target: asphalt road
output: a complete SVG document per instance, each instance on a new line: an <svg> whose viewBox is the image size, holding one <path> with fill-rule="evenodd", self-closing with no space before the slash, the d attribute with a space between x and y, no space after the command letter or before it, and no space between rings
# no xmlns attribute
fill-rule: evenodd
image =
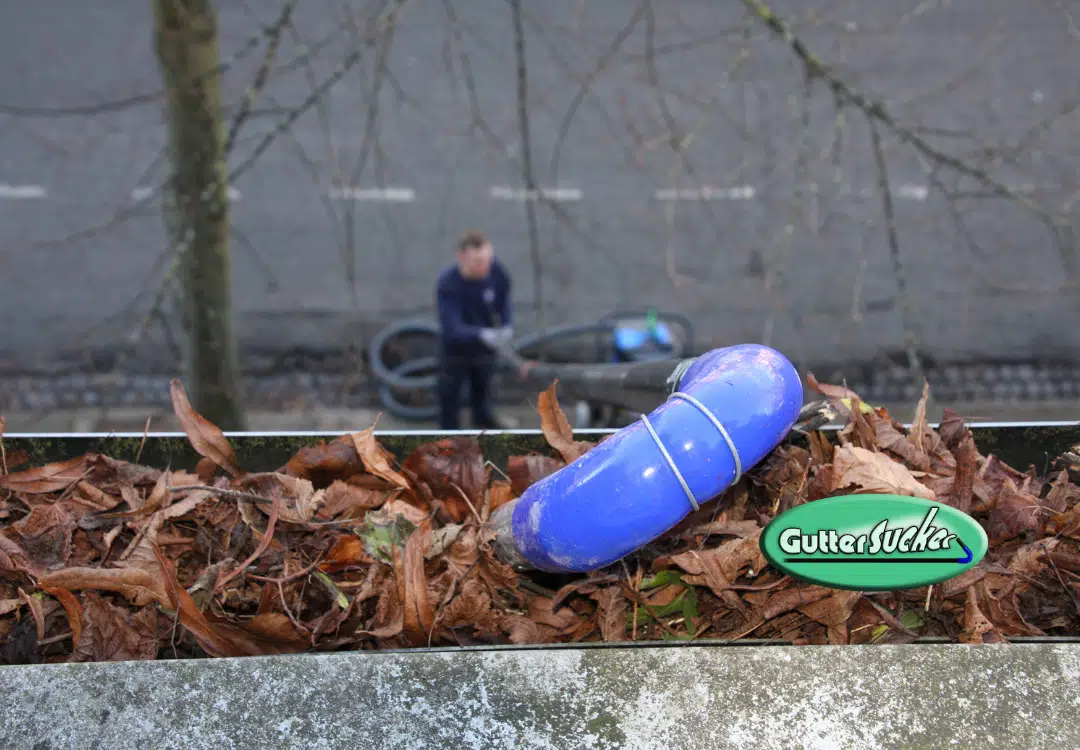
<svg viewBox="0 0 1080 750"><path fill-rule="evenodd" d="M583 321L614 308L649 304L691 315L704 344L763 340L804 361L866 360L902 349L909 328L921 350L942 360L1075 357L1080 350L1076 286L1069 276L1071 257L1018 201L971 196L988 190L881 126L899 252L891 253L870 128L850 106L839 119L831 95L820 81L808 89L792 51L733 0L656 0L644 6L616 0L548 0L528 5L524 24L528 79L529 153L542 202L524 191L512 15L505 0L411 1L403 11L383 66L371 32L383 3L303 0L282 43L272 77L241 131L230 165L238 172L259 144L354 52L361 61L233 181L232 217L237 325L244 351L334 348L360 342L392 318L432 315L431 284L463 227L484 227L514 274L520 329L546 324ZM149 4L144 0L37 0L0 9L0 357L8 368L25 369L60 361L73 352L116 349L139 326L169 262L155 192L165 175L165 141ZM1061 211L1077 189L1079 114L1042 124L1080 99L1080 9L1070 18L1067 4L1008 0L784 2L772 6L796 20L796 32L846 81L884 98L889 111L928 146L959 157L1024 196ZM230 117L253 78L264 51L250 41L278 15L280 0L219 0ZM172 366L166 335L154 323L128 367ZM969 194L954 206L931 177ZM1010 158L988 163L985 151L1011 144ZM531 248L526 205L535 207L537 245ZM908 293L899 295L897 262Z"/></svg>

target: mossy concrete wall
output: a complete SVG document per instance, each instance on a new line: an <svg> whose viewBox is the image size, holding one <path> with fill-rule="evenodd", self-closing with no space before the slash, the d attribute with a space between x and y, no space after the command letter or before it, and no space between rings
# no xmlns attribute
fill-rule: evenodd
<svg viewBox="0 0 1080 750"><path fill-rule="evenodd" d="M541 748L859 748L1024 748L1080 748L1080 645L1051 644L988 646L938 645L805 647L681 647L448 650L428 652L371 652L218 660L0 667L0 690L6 705L0 713L0 748L48 750L63 748Z"/></svg>

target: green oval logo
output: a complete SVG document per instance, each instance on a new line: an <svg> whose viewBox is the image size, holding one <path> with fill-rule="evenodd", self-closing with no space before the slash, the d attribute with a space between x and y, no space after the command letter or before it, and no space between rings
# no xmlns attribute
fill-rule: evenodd
<svg viewBox="0 0 1080 750"><path fill-rule="evenodd" d="M787 511L771 521L760 535L760 546L763 554L774 567L798 579L834 588L867 591L890 591L915 588L948 580L978 564L988 549L988 539L982 526L967 514L944 504L915 497L879 494L866 494L826 498L803 504Z"/></svg>

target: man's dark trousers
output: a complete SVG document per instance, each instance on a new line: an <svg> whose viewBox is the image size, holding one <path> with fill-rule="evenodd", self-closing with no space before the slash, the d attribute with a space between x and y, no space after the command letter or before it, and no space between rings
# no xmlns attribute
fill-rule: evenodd
<svg viewBox="0 0 1080 750"><path fill-rule="evenodd" d="M482 355L451 355L443 354L440 358L440 365L438 377L438 392L440 415L440 430L460 430L460 399L464 386L468 384L473 429L498 429L499 425L493 415L491 407L491 382L495 368L494 357Z"/></svg>

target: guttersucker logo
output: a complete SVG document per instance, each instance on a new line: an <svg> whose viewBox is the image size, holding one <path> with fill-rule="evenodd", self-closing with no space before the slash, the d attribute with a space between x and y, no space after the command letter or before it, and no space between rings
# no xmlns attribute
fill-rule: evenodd
<svg viewBox="0 0 1080 750"><path fill-rule="evenodd" d="M886 591L920 587L953 578L977 564L987 552L988 541L983 527L967 514L944 504L919 498L895 495L867 494L827 498L799 505L775 518L763 531L760 538L761 551L774 567L798 579L834 588L870 591Z"/></svg>

